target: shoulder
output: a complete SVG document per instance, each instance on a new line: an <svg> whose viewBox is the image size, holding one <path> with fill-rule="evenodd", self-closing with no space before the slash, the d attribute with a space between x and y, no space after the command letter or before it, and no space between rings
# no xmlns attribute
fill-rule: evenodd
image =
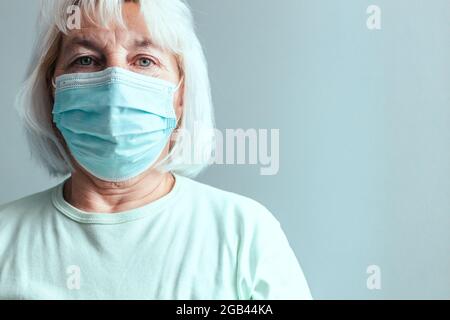
<svg viewBox="0 0 450 320"><path fill-rule="evenodd" d="M4 204L0 205L0 225L8 222L13 220L17 220L21 218L25 215L30 216L34 212L36 212L44 206L47 206L51 201L51 194L55 187L53 187L46 190L39 192L8 202Z"/></svg>
<svg viewBox="0 0 450 320"><path fill-rule="evenodd" d="M264 225L278 227L279 222L266 206L256 200L249 197L215 187L186 177L182 177L185 188L188 192L190 199L198 206L211 209L202 212L214 213L216 217L222 220L226 220L229 222L233 222L244 228L251 227L258 225Z"/></svg>

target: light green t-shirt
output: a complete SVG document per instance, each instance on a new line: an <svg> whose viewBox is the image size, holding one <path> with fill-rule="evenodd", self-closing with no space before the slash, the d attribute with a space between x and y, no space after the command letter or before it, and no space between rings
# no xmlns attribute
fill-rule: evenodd
<svg viewBox="0 0 450 320"><path fill-rule="evenodd" d="M176 174L176 182L172 190L165 196L145 206L125 212L111 214L83 212L70 205L63 198L63 183L43 192L32 195L0 207L0 299L311 299L310 293L301 268L278 221L264 206L249 198L221 190Z"/></svg>

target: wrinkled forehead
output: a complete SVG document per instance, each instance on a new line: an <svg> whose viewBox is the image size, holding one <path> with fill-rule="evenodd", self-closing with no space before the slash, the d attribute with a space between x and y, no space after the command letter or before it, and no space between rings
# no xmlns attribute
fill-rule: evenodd
<svg viewBox="0 0 450 320"><path fill-rule="evenodd" d="M117 26L126 27L126 21L141 15L141 4L137 1L110 0L106 1L86 0L61 0L53 2L55 6L52 10L55 16L56 23L58 27L62 32L66 33L77 29L96 26L98 27L109 28Z"/></svg>
<svg viewBox="0 0 450 320"><path fill-rule="evenodd" d="M98 46L116 45L118 41L121 45L130 45L152 46L163 50L173 48L172 44L168 43L169 38L153 37L152 34L161 34L164 28L171 27L164 24L164 19L159 19L161 22L157 24L149 24L149 19L152 19L151 12L145 12L138 1L109 0L107 1L60 1L66 3L56 12L60 12L59 17L56 17L56 24L63 34L64 43L75 41L79 42L83 39L96 42Z"/></svg>
<svg viewBox="0 0 450 320"><path fill-rule="evenodd" d="M61 30L68 38L79 37L82 35L87 35L99 38L114 34L117 39L124 39L129 35L138 36L149 39L150 33L144 16L141 11L139 3L129 2L122 3L118 2L115 7L106 7L98 4L89 6L77 5L70 5L67 10L66 22L61 21Z"/></svg>
<svg viewBox="0 0 450 320"><path fill-rule="evenodd" d="M94 29L87 28L76 32L72 32L63 37L62 48L64 53L73 52L78 49L82 48L99 52L112 52L118 50L125 49L129 51L136 51L140 49L152 49L159 50L156 52L165 52L155 45L154 46L150 39L145 34L126 32L115 32L107 29L105 30Z"/></svg>

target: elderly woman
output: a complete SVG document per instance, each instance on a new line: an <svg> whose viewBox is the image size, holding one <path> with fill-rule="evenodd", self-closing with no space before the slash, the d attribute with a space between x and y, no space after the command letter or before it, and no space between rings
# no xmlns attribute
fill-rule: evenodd
<svg viewBox="0 0 450 320"><path fill-rule="evenodd" d="M310 294L300 266L277 220L264 206L243 196L220 190L192 180L210 162L213 152L213 117L208 76L203 51L195 34L190 11L182 0L101 1L73 0L56 0L43 2L38 45L18 101L33 154L53 176L67 176L60 185L0 207L0 299L310 299Z"/></svg>

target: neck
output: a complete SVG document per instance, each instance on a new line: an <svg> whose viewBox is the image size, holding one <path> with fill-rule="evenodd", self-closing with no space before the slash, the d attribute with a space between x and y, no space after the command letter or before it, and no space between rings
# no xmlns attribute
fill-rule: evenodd
<svg viewBox="0 0 450 320"><path fill-rule="evenodd" d="M171 191L176 180L170 172L161 173L155 170L151 170L136 178L123 182L109 182L100 180L85 172L78 170L72 174L70 179L64 184L64 196L65 200L75 207L86 212L109 213L116 213L134 209L150 203L162 197Z"/></svg>

